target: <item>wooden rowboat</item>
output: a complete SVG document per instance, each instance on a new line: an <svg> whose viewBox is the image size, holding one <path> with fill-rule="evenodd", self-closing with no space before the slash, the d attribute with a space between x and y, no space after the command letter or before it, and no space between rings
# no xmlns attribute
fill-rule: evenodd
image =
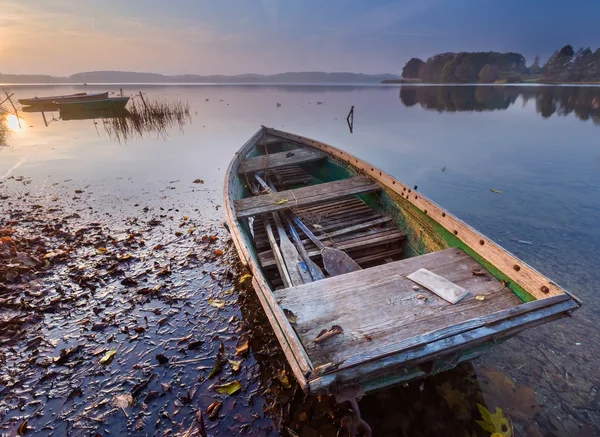
<svg viewBox="0 0 600 437"><path fill-rule="evenodd" d="M241 259L253 276L252 283L297 380L306 393L333 393L344 399L345 393L368 392L450 369L485 352L492 346L524 330L567 316L582 305L578 299L510 253L413 189L349 153L318 141L263 126L239 151L229 166L224 189L226 223ZM454 305L446 300L456 289L469 292ZM352 267L343 256L349 256L358 267ZM338 258L331 258L329 251L342 252ZM341 265L348 268L347 273L334 270ZM425 274L425 282L413 273Z"/></svg>
<svg viewBox="0 0 600 437"><path fill-rule="evenodd" d="M57 102L58 109L61 113L66 112L92 111L105 110L123 111L129 99L128 95L127 97L113 97L95 100L84 101L68 102L63 103Z"/></svg>
<svg viewBox="0 0 600 437"><path fill-rule="evenodd" d="M51 104L73 102L91 100L99 100L108 98L108 92L99 92L97 93L77 93L68 95L52 96L42 97L38 97L19 99L19 103L25 106L33 106L47 104Z"/></svg>

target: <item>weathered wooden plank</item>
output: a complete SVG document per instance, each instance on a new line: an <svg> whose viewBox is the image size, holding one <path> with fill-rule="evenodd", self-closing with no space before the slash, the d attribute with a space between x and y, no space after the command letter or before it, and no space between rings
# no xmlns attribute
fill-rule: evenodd
<svg viewBox="0 0 600 437"><path fill-rule="evenodd" d="M242 160L238 168L238 173L247 173L264 170L277 168L294 164L299 164L312 162L324 159L327 155L322 152L315 149L304 148L291 151L287 151L265 155L258 156Z"/></svg>
<svg viewBox="0 0 600 437"><path fill-rule="evenodd" d="M294 245L289 239L286 233L278 213L274 213L273 216L279 236L279 248L289 275L292 285L298 285L313 281L304 262L300 258L298 251Z"/></svg>
<svg viewBox="0 0 600 437"><path fill-rule="evenodd" d="M389 223L393 219L390 217L382 217L377 219L368 221L354 225L341 229L323 234L317 237L320 239L330 238L354 232L368 228L374 227ZM322 227L318 231L323 232Z"/></svg>
<svg viewBox="0 0 600 437"><path fill-rule="evenodd" d="M275 238L272 230L271 225L264 215L262 221L267 234L268 241L272 251L279 272L283 283L284 287L290 287L293 283L288 271L282 254L280 251Z"/></svg>
<svg viewBox="0 0 600 437"><path fill-rule="evenodd" d="M381 251L381 250L371 254L363 256L356 256L355 259L357 263L362 264L372 263L373 262L378 261L387 257L395 256L400 255L404 252L402 248L396 248L394 249Z"/></svg>
<svg viewBox="0 0 600 437"><path fill-rule="evenodd" d="M293 311L297 318L296 330L312 361L315 366L331 363L338 364L357 354L394 344L404 339L449 326L473 318L519 305L521 301L498 281L490 276L475 276L472 271L481 267L475 261L459 249L450 249L381 265L364 270L285 290L277 296L281 307ZM471 291L471 295L453 306L426 289L413 290L414 283L405 277L422 266ZM328 329L333 325L340 325L345 332L317 345L312 341L322 329ZM486 300L480 301L475 299L475 295L482 295Z"/></svg>
<svg viewBox="0 0 600 437"><path fill-rule="evenodd" d="M341 208L352 205L352 206L356 205L365 204L360 199L356 198L352 198L348 199L335 201L329 201L317 204L311 206L303 207L295 209L296 214L301 215L308 213L327 211L328 210Z"/></svg>
<svg viewBox="0 0 600 437"><path fill-rule="evenodd" d="M569 300L535 311L465 332L435 341L416 348L412 348L402 352L378 358L368 362L362 362L351 367L343 367L323 376L309 377L309 385L312 393L321 393L326 391L335 383L343 383L349 381L365 383L377 376L399 372L404 368L427 362L440 357L484 343L493 339L501 339L509 337L518 333L525 329L530 328L564 317L566 313L577 308L578 304L574 300Z"/></svg>
<svg viewBox="0 0 600 437"><path fill-rule="evenodd" d="M438 275L426 269L422 268L407 276L407 278L426 288L447 301L453 304L455 304L469 294L469 291L463 288L458 286L445 278Z"/></svg>
<svg viewBox="0 0 600 437"><path fill-rule="evenodd" d="M405 239L405 235L401 232L397 230L392 230L383 235L381 234L374 236L367 236L345 241L335 245L335 247L341 250L347 251L359 248L365 248L383 244L398 242ZM263 267L269 267L275 265L271 251L267 251L259 253L259 259ZM307 247L307 251L311 259L320 257L320 252L311 242L311 246ZM331 245L331 242L324 241L324 245Z"/></svg>
<svg viewBox="0 0 600 437"><path fill-rule="evenodd" d="M234 201L235 210L238 218L248 217L321 202L325 200L341 199L363 193L380 190L379 186L368 178L360 176L356 176L351 178L290 190L246 198Z"/></svg>
<svg viewBox="0 0 600 437"><path fill-rule="evenodd" d="M475 318L440 329L434 330L422 335L417 335L399 342L393 345L353 356L343 363L343 368L349 367L375 359L384 357L394 353L398 353L411 348L419 347L425 344L458 334L507 319L531 312L537 311L544 308L569 300L568 295L559 295L548 298L525 303L503 310Z"/></svg>

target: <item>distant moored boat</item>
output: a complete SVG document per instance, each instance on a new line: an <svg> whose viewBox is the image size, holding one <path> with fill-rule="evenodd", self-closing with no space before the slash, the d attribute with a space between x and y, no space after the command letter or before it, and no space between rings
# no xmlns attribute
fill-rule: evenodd
<svg viewBox="0 0 600 437"><path fill-rule="evenodd" d="M18 100L22 105L27 106L31 106L43 104L61 103L104 99L108 99L108 92L100 92L96 93L78 93L66 95L39 97L19 99Z"/></svg>

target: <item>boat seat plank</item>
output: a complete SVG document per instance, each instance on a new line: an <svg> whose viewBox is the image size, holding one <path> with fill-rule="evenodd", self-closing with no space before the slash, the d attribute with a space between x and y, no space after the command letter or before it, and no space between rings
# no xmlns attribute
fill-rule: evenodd
<svg viewBox="0 0 600 437"><path fill-rule="evenodd" d="M380 190L380 186L368 178L363 176L357 176L341 180L304 187L273 193L240 199L235 201L235 209L238 218L242 218L298 207L314 204L328 200L341 199L364 193Z"/></svg>
<svg viewBox="0 0 600 437"><path fill-rule="evenodd" d="M329 363L339 365L355 356L368 355L370 351L386 349L416 336L422 335L479 317L516 306L523 302L491 275L474 275L473 271L482 269L478 263L460 249L452 248L437 252L383 264L375 267L278 291L277 298L281 308L292 311L297 318L296 331L315 367ZM424 288L414 289L415 283L405 277L420 268L425 268L470 291L470 295L453 305ZM313 341L323 329L330 329L332 325L339 325L344 332L317 344ZM484 300L478 300L475 296L483 296Z"/></svg>
<svg viewBox="0 0 600 437"><path fill-rule="evenodd" d="M247 173L287 166L294 164L302 164L317 161L326 158L326 154L318 150L314 149L305 148L291 151L287 151L258 156L242 160L238 169L238 173Z"/></svg>

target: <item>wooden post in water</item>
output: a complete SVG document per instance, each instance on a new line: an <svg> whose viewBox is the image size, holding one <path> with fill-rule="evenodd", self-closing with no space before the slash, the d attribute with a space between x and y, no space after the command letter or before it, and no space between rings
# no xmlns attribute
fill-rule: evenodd
<svg viewBox="0 0 600 437"><path fill-rule="evenodd" d="M353 133L353 122L354 110L354 106L352 105L350 110L346 119L350 132L351 133Z"/></svg>
<svg viewBox="0 0 600 437"><path fill-rule="evenodd" d="M10 103L15 113L16 119L17 117L17 122L20 129L22 128L20 121L19 114L18 116L18 111L11 98L12 95L15 95L13 94L9 94L6 90L4 91L7 97L4 101L8 100Z"/></svg>
<svg viewBox="0 0 600 437"><path fill-rule="evenodd" d="M148 108L142 93L140 90L139 94L144 105L145 111L148 112Z"/></svg>

